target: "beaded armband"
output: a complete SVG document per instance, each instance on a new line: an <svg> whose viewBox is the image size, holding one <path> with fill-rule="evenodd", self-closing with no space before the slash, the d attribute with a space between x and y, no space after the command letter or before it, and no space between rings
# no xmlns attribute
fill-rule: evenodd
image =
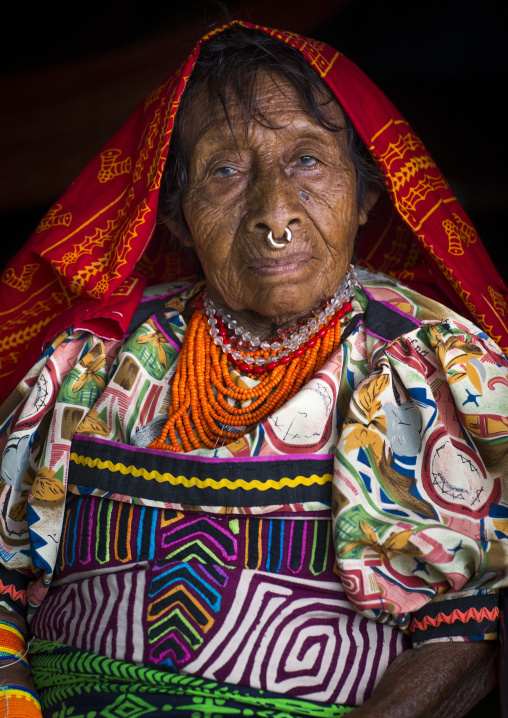
<svg viewBox="0 0 508 718"><path fill-rule="evenodd" d="M0 715L10 718L42 718L41 706L35 694L29 690L19 686L0 687Z"/></svg>
<svg viewBox="0 0 508 718"><path fill-rule="evenodd" d="M0 686L0 716L7 716L11 718L41 718L42 714L40 704L36 695L31 691L21 686ZM2 669L19 663L29 669L26 657L28 650L23 635L16 625L8 622L0 622L0 683L2 676Z"/></svg>
<svg viewBox="0 0 508 718"><path fill-rule="evenodd" d="M412 614L410 629L413 645L431 641L461 641L496 640L498 636L498 628L499 610L498 601L499 597L497 592L479 592L472 595L461 596L443 600L430 601L426 606Z"/></svg>
<svg viewBox="0 0 508 718"><path fill-rule="evenodd" d="M28 662L24 659L26 658L27 648L22 633L13 623L3 622L0 625L0 668L16 663L20 663L28 668Z"/></svg>

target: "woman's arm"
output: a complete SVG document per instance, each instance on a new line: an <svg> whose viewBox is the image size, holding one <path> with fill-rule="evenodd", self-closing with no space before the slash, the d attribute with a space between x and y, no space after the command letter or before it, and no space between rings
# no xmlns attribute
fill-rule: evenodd
<svg viewBox="0 0 508 718"><path fill-rule="evenodd" d="M371 698L354 712L355 718L461 718L488 693L493 684L497 643L493 640L472 642L429 643L403 653L390 665L377 686Z"/></svg>
<svg viewBox="0 0 508 718"><path fill-rule="evenodd" d="M33 683L30 670L25 663L29 663L27 655L22 655L26 649L26 642L20 653L13 653L12 657L0 658L0 687L16 685L28 688L29 690L34 691ZM2 629L2 624L13 624L19 629L26 641L27 630L25 622L18 614L0 606L0 633ZM0 656L5 655L6 651L1 651Z"/></svg>
<svg viewBox="0 0 508 718"><path fill-rule="evenodd" d="M365 616L385 621L390 613L402 629L410 628L415 646L392 663L370 700L357 710L358 718L447 717L462 716L486 694L492 684L492 664L495 654L498 611L496 590L508 573L508 532L503 529L508 482L507 463L508 367L501 351L459 320L425 325L377 352L373 374L355 385L337 447L334 480L334 538L341 578L352 604ZM473 411L467 398L472 394L478 399ZM504 428L494 434L493 422Z"/></svg>
<svg viewBox="0 0 508 718"><path fill-rule="evenodd" d="M25 621L18 614L0 606L0 715L7 715L11 718L42 718L40 704L36 695L28 662L26 639L27 633Z"/></svg>

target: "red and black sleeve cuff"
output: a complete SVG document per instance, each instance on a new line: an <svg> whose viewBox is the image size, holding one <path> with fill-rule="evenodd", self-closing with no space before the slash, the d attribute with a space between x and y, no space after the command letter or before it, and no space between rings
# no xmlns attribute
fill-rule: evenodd
<svg viewBox="0 0 508 718"><path fill-rule="evenodd" d="M491 640L497 638L499 613L499 597L497 592L491 592L452 598L428 603L421 609L412 614L410 625L411 636L414 645L429 641L458 640L470 641L479 640Z"/></svg>

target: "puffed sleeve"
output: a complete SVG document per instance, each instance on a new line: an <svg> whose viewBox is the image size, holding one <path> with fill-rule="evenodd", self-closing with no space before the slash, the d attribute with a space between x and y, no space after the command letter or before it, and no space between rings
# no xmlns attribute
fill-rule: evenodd
<svg viewBox="0 0 508 718"><path fill-rule="evenodd" d="M30 511L29 503L39 496L54 507L46 527L58 540L58 508L63 504L65 493L64 484L48 483L48 477L39 474L39 466L58 394L62 384L75 363L86 340L82 335L73 336L68 332L64 332L51 343L37 363L6 400L0 410L0 450L2 454L0 486L0 669L8 667L14 671L8 680L3 682L0 694L0 714L41 718L41 708L37 696L25 686L19 684L29 667L25 639L27 614L34 595L40 599L51 578L50 565L42 566L38 560L38 544L44 546L47 542L33 530L34 513Z"/></svg>
<svg viewBox="0 0 508 718"><path fill-rule="evenodd" d="M39 605L48 589L56 559L66 493L67 454L76 426L100 395L107 382L107 364L111 359L112 341L106 347L103 341L86 332L72 334L69 330L55 340L35 367L7 399L2 409L0 443L2 458L0 485L0 606L10 611L15 611L24 618Z"/></svg>
<svg viewBox="0 0 508 718"><path fill-rule="evenodd" d="M334 541L341 578L352 604L364 615L383 621L391 621L412 632L415 644L428 640L475 640L496 637L497 591L508 582L508 364L500 349L470 324L451 321L426 323L390 343L371 347L371 374L357 384L348 406L336 452L334 479Z"/></svg>

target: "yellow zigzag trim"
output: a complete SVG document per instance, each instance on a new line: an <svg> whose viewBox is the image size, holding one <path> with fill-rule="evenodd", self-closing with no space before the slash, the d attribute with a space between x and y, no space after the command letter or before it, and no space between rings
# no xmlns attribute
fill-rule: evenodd
<svg viewBox="0 0 508 718"><path fill-rule="evenodd" d="M186 487L211 488L218 489L222 488L235 489L241 488L246 490L255 489L263 491L267 489L279 489L285 487L294 487L300 485L309 486L313 484L323 485L332 481L332 475L327 473L322 476L312 475L308 477L298 476L293 479L285 477L278 481L270 480L264 482L257 480L249 482L242 479L234 481L223 479L216 481L210 478L202 479L195 477L175 476L170 473L161 474L156 471L149 472L145 469L132 466L126 466L120 463L113 464L110 460L104 461L80 455L73 452L69 459L79 465L87 466L91 468L108 469L113 472L119 472L125 475L130 475L148 480L155 480L160 483L167 482L174 484L180 484Z"/></svg>

